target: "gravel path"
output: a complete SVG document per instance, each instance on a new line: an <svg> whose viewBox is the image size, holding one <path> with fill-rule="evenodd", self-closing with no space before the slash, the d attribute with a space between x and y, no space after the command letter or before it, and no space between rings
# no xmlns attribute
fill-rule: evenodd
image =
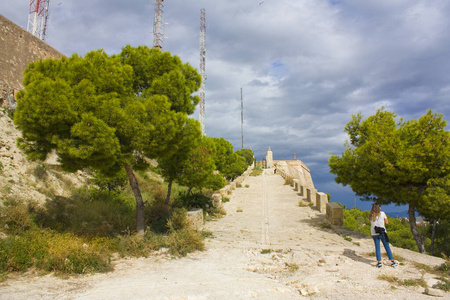
<svg viewBox="0 0 450 300"><path fill-rule="evenodd" d="M431 299L423 294L424 288L399 286L377 278L381 276L388 278L393 276L403 279L420 279L422 275L415 265L415 260L429 265L440 265L443 260L393 247L394 254L404 258L400 266L394 269L385 264L382 269L376 269L375 264L373 241L369 238L338 228L327 228L325 216L309 206L300 207L298 203L301 198L291 187L283 184L284 180L267 169L262 176L246 178L242 187L234 190L229 202L223 204L228 214L224 218L206 223L205 229L213 232L214 237L206 241L207 251L192 253L184 258L172 260L163 252L150 258L119 260L115 265L115 271L111 273L69 278L65 280L48 275L43 277L26 276L0 284L0 299L302 299L306 296L315 299L406 299ZM425 273L424 278L430 286L437 280ZM448 292L443 298L450 299ZM343 233L350 237L344 240Z"/></svg>

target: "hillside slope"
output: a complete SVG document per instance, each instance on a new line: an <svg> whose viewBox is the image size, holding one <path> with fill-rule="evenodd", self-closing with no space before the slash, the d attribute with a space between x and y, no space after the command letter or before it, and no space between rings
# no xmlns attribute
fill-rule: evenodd
<svg viewBox="0 0 450 300"><path fill-rule="evenodd" d="M74 174L67 173L62 171L56 160L56 156L49 157L46 162L32 162L28 161L23 153L17 146L16 141L21 135L20 131L16 129L11 119L8 115L5 109L0 109L0 116L0 203L9 200L32 200L42 204L48 197L54 195L67 196L71 189L86 183L87 177L81 172Z"/></svg>
<svg viewBox="0 0 450 300"><path fill-rule="evenodd" d="M284 180L268 170L264 175L245 179L241 188L234 189L229 202L223 204L228 214L223 218L207 222L204 227L214 235L206 241L207 251L191 253L187 257L172 260L164 249L149 258L123 259L113 261L115 272L62 279L51 276L35 276L32 271L13 279L9 279L0 284L0 299L219 299L303 299L308 296L314 299L431 299L424 293L425 287L413 284L419 282L431 286L437 282L436 275L425 271L443 263L443 259L393 247L394 255L401 263L393 269L385 257L382 269L377 269L372 238L337 227L326 226L325 216L309 206L298 206L299 196L290 186L283 185ZM431 290L446 299L450 299L450 293ZM425 264L425 268L416 263Z"/></svg>

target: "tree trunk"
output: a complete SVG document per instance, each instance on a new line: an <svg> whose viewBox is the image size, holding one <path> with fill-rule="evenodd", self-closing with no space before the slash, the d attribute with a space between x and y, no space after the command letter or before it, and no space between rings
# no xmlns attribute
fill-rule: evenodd
<svg viewBox="0 0 450 300"><path fill-rule="evenodd" d="M432 233L431 240L430 251L430 255L434 255L434 244L436 231L437 223L436 219L435 218L433 222Z"/></svg>
<svg viewBox="0 0 450 300"><path fill-rule="evenodd" d="M172 185L172 181L169 181L168 186L167 197L166 195L165 205L168 205L170 200L171 191Z"/></svg>
<svg viewBox="0 0 450 300"><path fill-rule="evenodd" d="M409 204L408 214L409 216L409 220L411 231L418 247L420 253L426 254L425 253L424 240L420 235L417 228L415 214L415 207L411 204Z"/></svg>
<svg viewBox="0 0 450 300"><path fill-rule="evenodd" d="M192 188L193 187L189 187L187 192L187 196L189 196L191 192Z"/></svg>
<svg viewBox="0 0 450 300"><path fill-rule="evenodd" d="M138 182L131 168L130 164L126 163L124 166L125 169L129 180L129 182L136 200L136 215L137 233L140 234L144 234L145 226L144 204L142 196L140 191Z"/></svg>

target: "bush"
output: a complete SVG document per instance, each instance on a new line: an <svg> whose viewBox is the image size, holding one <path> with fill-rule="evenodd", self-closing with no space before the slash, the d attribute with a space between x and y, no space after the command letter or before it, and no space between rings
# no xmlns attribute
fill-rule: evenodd
<svg viewBox="0 0 450 300"><path fill-rule="evenodd" d="M293 185L293 178L289 176L286 176L285 180L284 185Z"/></svg>
<svg viewBox="0 0 450 300"><path fill-rule="evenodd" d="M30 213L34 212L36 208L36 204L33 202L26 203L22 200L13 200L4 202L4 206L0 208L0 227L6 232L12 234L19 233L30 228L34 225L31 214Z"/></svg>
<svg viewBox="0 0 450 300"><path fill-rule="evenodd" d="M58 196L51 200L48 200L43 209L38 212L36 217L36 221L39 225L59 231L67 231L83 235L89 235L112 236L116 234L121 233L134 227L135 223L135 209L132 197L122 193L110 192L106 190L88 189L78 189L70 198Z"/></svg>
<svg viewBox="0 0 450 300"><path fill-rule="evenodd" d="M170 232L170 234L166 237L166 241L165 245L169 250L170 253L175 256L184 256L191 252L199 250L201 251L204 250L204 242L201 233L199 232L184 228L180 230Z"/></svg>
<svg viewBox="0 0 450 300"><path fill-rule="evenodd" d="M146 257L153 251L157 250L163 246L164 244L161 236L159 236L151 231L152 230L147 230L144 236L140 235L126 235L118 237L118 251L121 257Z"/></svg>
<svg viewBox="0 0 450 300"><path fill-rule="evenodd" d="M48 271L58 271L66 273L83 274L94 272L102 272L111 270L108 255L102 254L88 241L69 233L62 234L49 230L38 230L34 229L25 232L17 236L10 236L4 240L0 240L0 253L2 253L0 260L0 273L14 271L25 271L31 267L36 267Z"/></svg>
<svg viewBox="0 0 450 300"><path fill-rule="evenodd" d="M194 208L201 208L205 210L210 207L212 207L212 199L205 195L200 192L194 193L180 192L176 200L177 205L180 207L185 208L188 210L190 210Z"/></svg>
<svg viewBox="0 0 450 300"><path fill-rule="evenodd" d="M158 200L148 204L145 210L146 223L147 223L151 230L157 233L163 233L167 232L168 228L167 227L167 223L172 213L172 208L164 203L164 201Z"/></svg>

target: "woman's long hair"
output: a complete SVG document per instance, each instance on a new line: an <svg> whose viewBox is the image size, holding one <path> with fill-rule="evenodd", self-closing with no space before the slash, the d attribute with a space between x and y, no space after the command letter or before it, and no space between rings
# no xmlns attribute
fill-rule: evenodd
<svg viewBox="0 0 450 300"><path fill-rule="evenodd" d="M369 214L369 219L372 223L373 222L377 219L376 218L380 216L381 209L380 204L376 203L375 202L372 206L371 210Z"/></svg>

